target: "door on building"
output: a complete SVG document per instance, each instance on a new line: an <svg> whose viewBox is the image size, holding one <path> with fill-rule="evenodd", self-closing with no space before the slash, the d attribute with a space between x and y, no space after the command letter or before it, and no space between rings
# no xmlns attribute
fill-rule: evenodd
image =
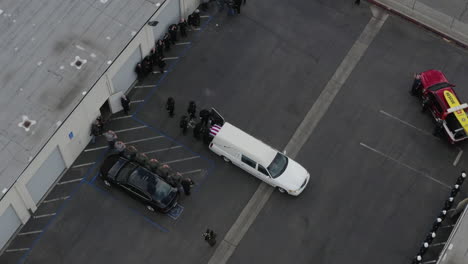
<svg viewBox="0 0 468 264"><path fill-rule="evenodd" d="M135 71L136 64L142 61L142 53L139 45L132 53L128 59L122 64L120 68L112 78L111 82L112 80L113 93L121 92L119 91L125 92L134 84L137 79L137 75Z"/></svg>
<svg viewBox="0 0 468 264"><path fill-rule="evenodd" d="M26 184L26 188L31 196L37 205L52 185L62 173L66 169L65 163L58 147L56 147L49 156L43 163L38 170Z"/></svg>
<svg viewBox="0 0 468 264"><path fill-rule="evenodd" d="M7 207L7 208L0 216L0 249L2 249L6 244L12 236L21 225L21 223L20 219L11 205Z"/></svg>

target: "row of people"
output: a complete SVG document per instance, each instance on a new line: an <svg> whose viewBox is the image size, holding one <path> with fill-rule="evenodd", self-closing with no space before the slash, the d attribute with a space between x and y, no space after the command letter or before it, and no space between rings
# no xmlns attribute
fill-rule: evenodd
<svg viewBox="0 0 468 264"><path fill-rule="evenodd" d="M135 71L140 82L144 78L149 74L153 72L153 67L158 67L161 74L164 74L164 69L166 65L164 58L164 52L170 51L171 45L175 45L175 44L178 39L178 32L182 38L187 36L187 26L193 26L198 27L200 24L200 15L198 9L189 16L187 21L183 19L177 24L173 24L169 26L168 30L163 36L163 37L155 42L155 46L151 49L150 54L144 58L141 62L136 64Z"/></svg>

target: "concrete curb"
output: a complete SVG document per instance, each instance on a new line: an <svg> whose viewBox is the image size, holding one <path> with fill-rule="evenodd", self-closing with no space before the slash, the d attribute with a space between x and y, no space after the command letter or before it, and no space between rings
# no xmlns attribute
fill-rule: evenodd
<svg viewBox="0 0 468 264"><path fill-rule="evenodd" d="M407 0L403 1L391 0L366 0L370 3L378 6L392 13L423 27L428 30L468 50L468 25L453 17L448 16L421 3L416 0Z"/></svg>

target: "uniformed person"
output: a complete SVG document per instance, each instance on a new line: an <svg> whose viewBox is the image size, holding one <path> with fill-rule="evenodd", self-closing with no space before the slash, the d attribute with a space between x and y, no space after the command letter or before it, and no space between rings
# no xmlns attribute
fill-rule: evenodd
<svg viewBox="0 0 468 264"><path fill-rule="evenodd" d="M202 109L199 113L199 114L201 121L202 125L206 126L208 125L208 121L210 117L210 111L209 111L206 109Z"/></svg>
<svg viewBox="0 0 468 264"><path fill-rule="evenodd" d="M187 35L186 31L187 25L188 27L186 20L184 19L180 19L182 20L178 23L178 27L180 31L182 37L186 37Z"/></svg>
<svg viewBox="0 0 468 264"><path fill-rule="evenodd" d="M156 50L159 56L163 56L164 45L164 41L160 39L156 42Z"/></svg>
<svg viewBox="0 0 468 264"><path fill-rule="evenodd" d="M170 24L168 31L170 35L172 44L175 44L175 41L177 41L177 30L178 28L176 24L172 24L171 26Z"/></svg>
<svg viewBox="0 0 468 264"><path fill-rule="evenodd" d="M175 100L171 97L170 96L167 100L166 105L166 109L170 117L173 117L174 115L175 104Z"/></svg>
<svg viewBox="0 0 468 264"><path fill-rule="evenodd" d="M187 111L189 115L190 120L191 119L194 119L196 116L196 103L194 101L190 101L189 104Z"/></svg>
<svg viewBox="0 0 468 264"><path fill-rule="evenodd" d="M140 81L145 77L142 65L140 64L142 63L137 63L136 67L135 68L135 72L137 75L138 81Z"/></svg>
<svg viewBox="0 0 468 264"><path fill-rule="evenodd" d="M152 172L157 174L157 168L161 165L159 161L157 159L153 158L149 160L148 165L148 169Z"/></svg>
<svg viewBox="0 0 468 264"><path fill-rule="evenodd" d="M160 164L156 171L156 174L161 177L166 181L167 181L169 175L172 171L169 165L165 164Z"/></svg>
<svg viewBox="0 0 468 264"><path fill-rule="evenodd" d="M213 230L207 229L205 233L202 234L202 237L203 235L205 241L212 247L216 244L216 234Z"/></svg>
<svg viewBox="0 0 468 264"><path fill-rule="evenodd" d="M182 128L182 134L185 135L187 131L188 127L188 117L185 115L184 114L181 118L180 123L180 125L179 123L181 130Z"/></svg>
<svg viewBox="0 0 468 264"><path fill-rule="evenodd" d="M171 37L169 33L165 33L164 37L163 38L165 50L168 51L170 50L171 41Z"/></svg>
<svg viewBox="0 0 468 264"><path fill-rule="evenodd" d="M136 157L138 150L137 152L137 148L131 145L126 147L123 153L124 157L132 161L134 161Z"/></svg>
<svg viewBox="0 0 468 264"><path fill-rule="evenodd" d="M142 166L145 167L147 166L149 160L147 156L145 155L147 154L141 153L137 153L135 159L136 162Z"/></svg>

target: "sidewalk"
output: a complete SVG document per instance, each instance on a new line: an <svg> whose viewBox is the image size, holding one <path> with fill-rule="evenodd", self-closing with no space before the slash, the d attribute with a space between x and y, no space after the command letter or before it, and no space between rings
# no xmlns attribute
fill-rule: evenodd
<svg viewBox="0 0 468 264"><path fill-rule="evenodd" d="M368 0L368 2L378 5L411 21L421 25L430 30L442 36L447 39L451 40L466 48L468 47L468 0L390 0Z"/></svg>

